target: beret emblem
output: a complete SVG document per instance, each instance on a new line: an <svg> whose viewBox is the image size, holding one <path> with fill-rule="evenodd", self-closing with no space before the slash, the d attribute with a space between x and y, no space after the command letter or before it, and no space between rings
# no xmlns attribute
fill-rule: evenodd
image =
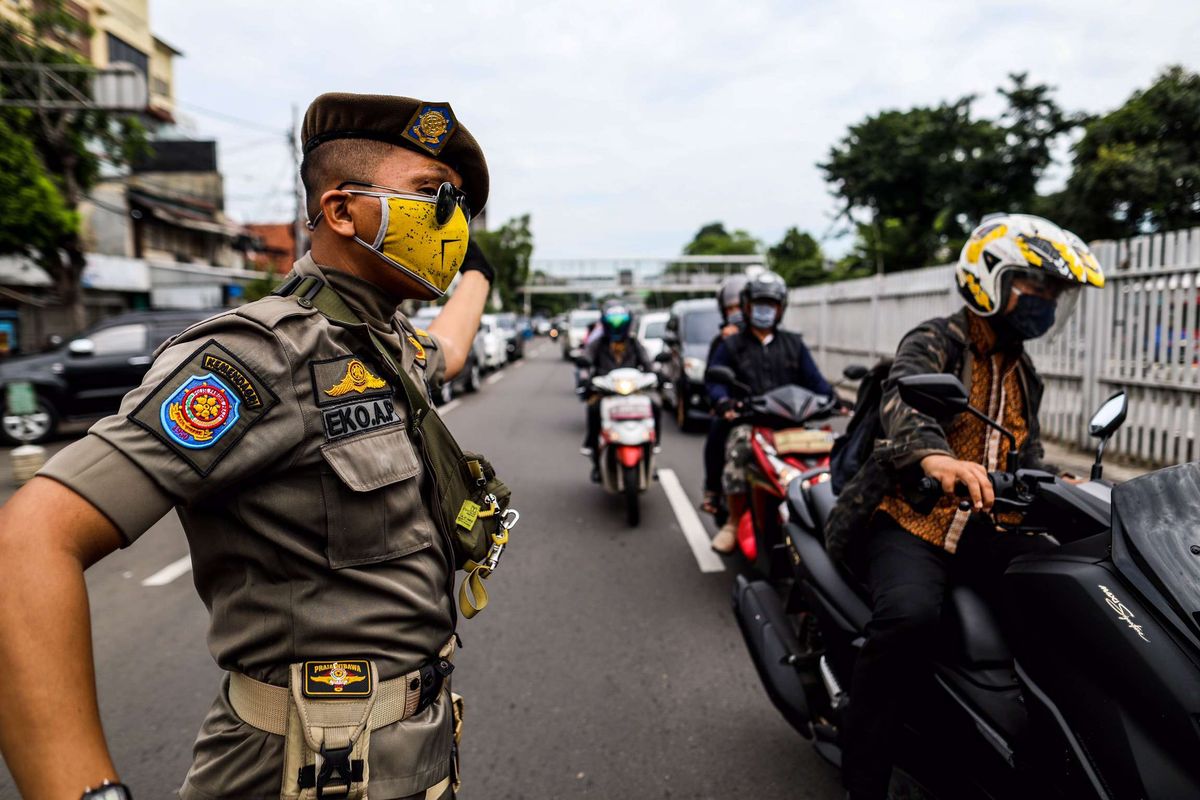
<svg viewBox="0 0 1200 800"><path fill-rule="evenodd" d="M431 153L437 155L453 134L457 127L457 123L448 104L424 104L414 113L403 134L405 138Z"/></svg>

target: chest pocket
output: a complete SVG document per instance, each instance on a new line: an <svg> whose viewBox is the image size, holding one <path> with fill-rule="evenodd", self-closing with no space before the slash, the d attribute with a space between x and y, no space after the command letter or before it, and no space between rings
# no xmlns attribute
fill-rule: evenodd
<svg viewBox="0 0 1200 800"><path fill-rule="evenodd" d="M320 450L327 468L322 470L321 481L325 504L328 539L327 554L330 566L335 569L374 563L404 556L431 546L434 539L434 522L423 501L421 490L421 461L405 427L396 426L386 430L323 445Z"/></svg>

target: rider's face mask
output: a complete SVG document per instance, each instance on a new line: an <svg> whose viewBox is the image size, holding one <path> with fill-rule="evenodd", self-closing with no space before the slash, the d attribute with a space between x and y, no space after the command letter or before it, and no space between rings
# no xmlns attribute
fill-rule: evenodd
<svg viewBox="0 0 1200 800"><path fill-rule="evenodd" d="M727 310L726 317L726 324L731 325L740 326L744 323L745 317L740 307L734 307Z"/></svg>
<svg viewBox="0 0 1200 800"><path fill-rule="evenodd" d="M771 330L775 325L778 312L778 307L772 304L759 303L751 305L750 312L750 323L752 327L761 330Z"/></svg>
<svg viewBox="0 0 1200 800"><path fill-rule="evenodd" d="M1013 291L1019 295L1016 307L1004 317L1008 327L1021 339L1026 340L1038 338L1048 332L1054 325L1057 305L1057 300L1038 295L1024 293L1014 289Z"/></svg>
<svg viewBox="0 0 1200 800"><path fill-rule="evenodd" d="M354 240L437 295L443 295L463 263L469 235L469 213L464 194L448 182L442 184L434 196L408 193L359 181L345 181L336 188L350 194L379 198L381 221L373 242L367 242L356 234ZM373 191L342 188L351 185L365 186L381 191ZM324 211L308 224L310 230L315 229Z"/></svg>

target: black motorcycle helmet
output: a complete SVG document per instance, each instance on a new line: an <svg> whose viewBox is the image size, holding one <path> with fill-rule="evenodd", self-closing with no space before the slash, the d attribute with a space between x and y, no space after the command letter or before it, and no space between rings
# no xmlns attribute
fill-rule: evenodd
<svg viewBox="0 0 1200 800"><path fill-rule="evenodd" d="M765 271L749 279L741 293L741 304L747 320L751 320L751 307L757 301L770 301L778 304L780 310L776 317L775 324L779 322L787 305L788 295L787 287L783 278L774 272Z"/></svg>
<svg viewBox="0 0 1200 800"><path fill-rule="evenodd" d="M628 338L632 325L632 315L628 308L619 304L612 304L605 308L601 316L601 323L603 327L605 337L612 342L623 342Z"/></svg>

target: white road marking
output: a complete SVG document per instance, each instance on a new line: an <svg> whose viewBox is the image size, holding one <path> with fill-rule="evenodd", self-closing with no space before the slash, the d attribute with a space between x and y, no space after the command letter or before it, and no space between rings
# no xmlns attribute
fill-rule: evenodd
<svg viewBox="0 0 1200 800"><path fill-rule="evenodd" d="M721 572L725 569L723 561L711 548L710 539L695 509L673 470L664 468L658 470L659 480L677 519L684 536L692 550L701 572L708 573Z"/></svg>
<svg viewBox="0 0 1200 800"><path fill-rule="evenodd" d="M514 369L518 369L525 365L525 359L523 359L514 364L513 367Z"/></svg>
<svg viewBox="0 0 1200 800"><path fill-rule="evenodd" d="M185 556L180 559L168 565L142 581L141 586L152 587L165 586L191 571L193 567L189 556Z"/></svg>
<svg viewBox="0 0 1200 800"><path fill-rule="evenodd" d="M506 373L501 371L502 372L497 372L487 378L484 382L488 385L491 385L497 383L505 377Z"/></svg>
<svg viewBox="0 0 1200 800"><path fill-rule="evenodd" d="M437 408L439 415L444 416L456 408L462 403L461 399L452 399L452 400Z"/></svg>

